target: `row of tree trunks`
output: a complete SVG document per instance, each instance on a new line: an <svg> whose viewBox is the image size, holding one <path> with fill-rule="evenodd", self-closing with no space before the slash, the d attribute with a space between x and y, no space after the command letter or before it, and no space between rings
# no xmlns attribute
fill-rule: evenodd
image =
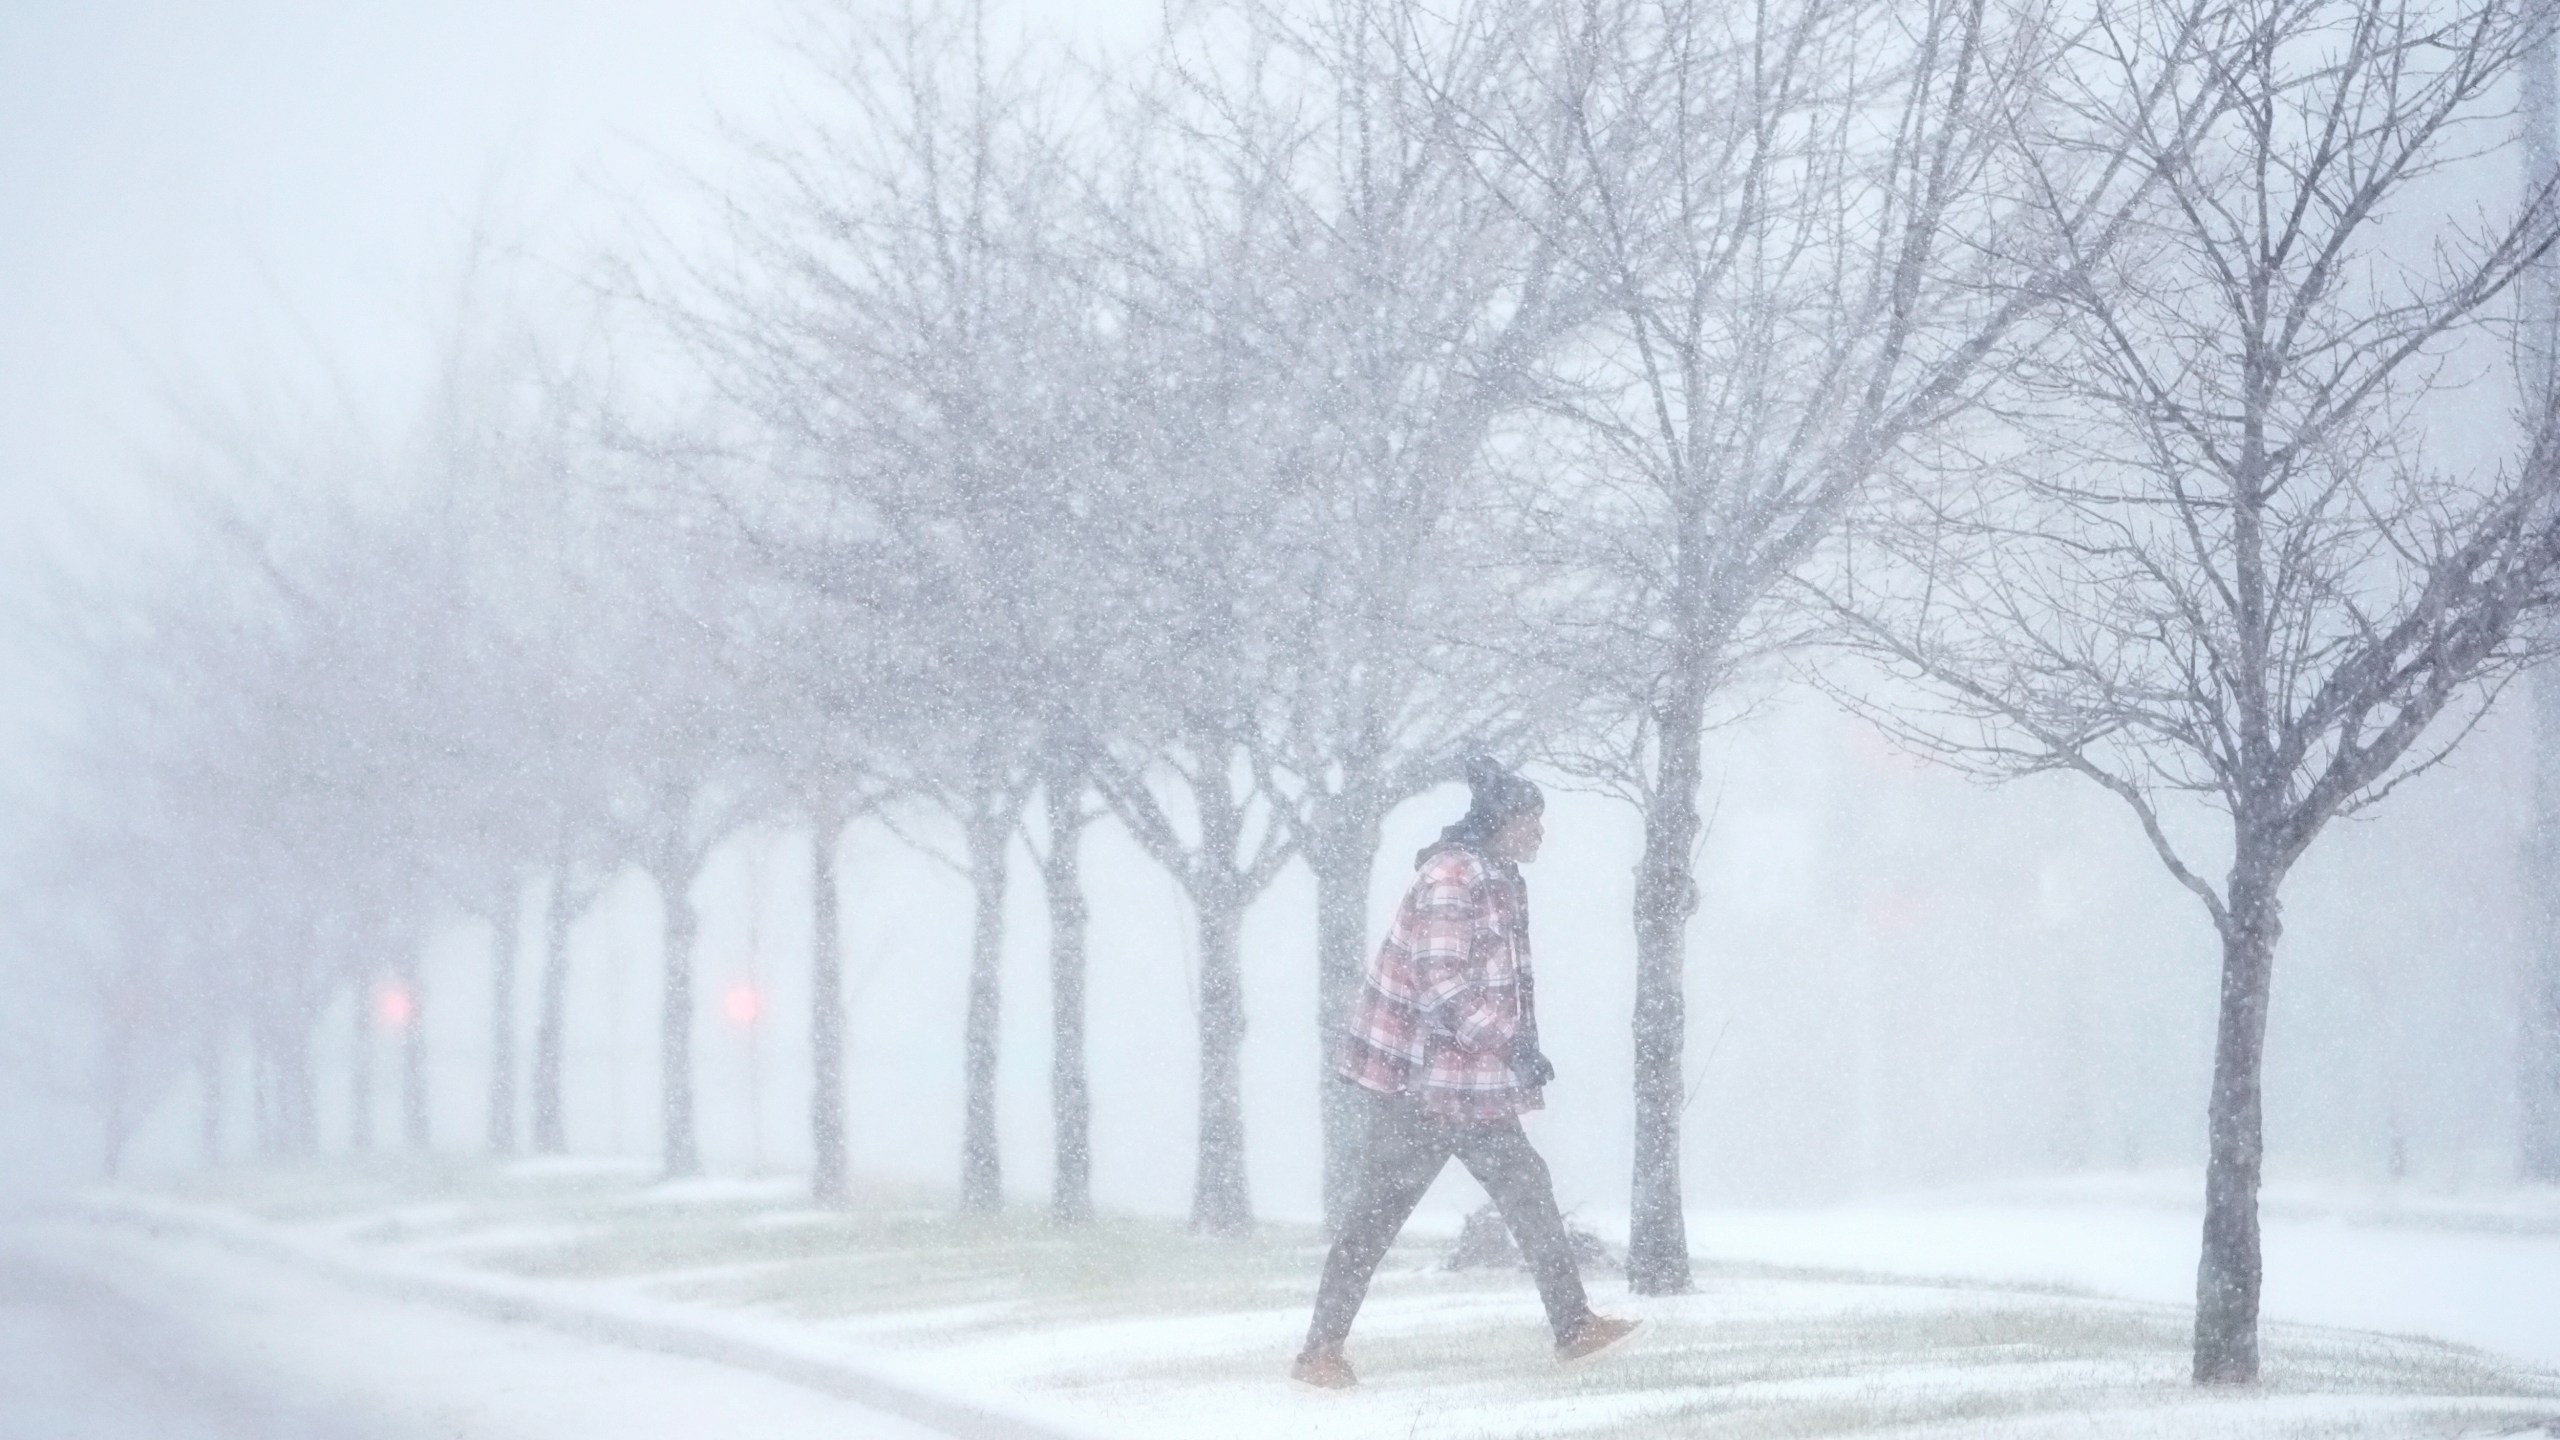
<svg viewBox="0 0 2560 1440"><path fill-rule="evenodd" d="M1085 1039L1087 906L1081 880L1081 780L1062 773L1051 780L1070 799L1050 806L1047 854L1042 859L1051 933L1055 1169L1051 1212L1061 1224L1091 1219L1091 1102ZM1244 1165L1239 1053L1244 1032L1240 961L1243 904L1231 888L1206 892L1202 906L1202 1165L1195 1189L1194 1224L1205 1233L1240 1235L1252 1227ZM968 1012L963 1206L981 1212L1001 1206L1002 1189L994 1126L1003 911L1012 828L999 806L988 806L969 828L975 920ZM839 892L833 867L840 824L820 821L812 839L812 1189L820 1200L843 1200L850 1184L844 1070L846 1039ZM670 1177L700 1173L690 1043L697 914L684 890L689 866L667 854L655 871L664 917L661 1034L664 1168ZM544 907L542 958L529 1072L530 1144L536 1154L566 1153L564 1082L569 930L575 903L565 868L552 878ZM261 1152L297 1156L318 1147L307 1025L262 1025L253 1055L254 1104ZM493 1155L514 1154L520 1105L514 1018L521 889L510 889L498 909L492 958L492 1047L487 1142ZM414 956L397 964L401 1134L410 1149L424 1150L429 1141L423 978ZM361 1154L375 1146L375 1009L369 984L352 986L349 1148ZM1356 984L1368 864L1377 840L1373 822L1358 845L1358 881L1332 885L1333 948L1353 956L1346 971ZM223 1067L218 1037L208 1037L201 1057L201 1145L209 1161L220 1158Z"/></svg>

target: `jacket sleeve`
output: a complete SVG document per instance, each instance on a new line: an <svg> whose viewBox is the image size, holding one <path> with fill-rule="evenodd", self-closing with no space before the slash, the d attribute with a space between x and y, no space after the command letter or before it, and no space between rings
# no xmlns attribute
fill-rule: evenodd
<svg viewBox="0 0 2560 1440"><path fill-rule="evenodd" d="M1454 867L1448 874L1431 877L1421 903L1414 958L1422 989L1420 1008L1432 1028L1452 1036L1462 1049L1480 1053L1504 1050L1521 1027L1517 974L1506 940L1495 925L1488 890L1468 872Z"/></svg>

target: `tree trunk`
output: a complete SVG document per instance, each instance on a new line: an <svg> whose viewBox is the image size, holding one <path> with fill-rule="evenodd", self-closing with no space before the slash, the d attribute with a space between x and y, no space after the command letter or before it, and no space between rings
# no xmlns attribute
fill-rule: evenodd
<svg viewBox="0 0 2560 1440"><path fill-rule="evenodd" d="M2519 1166L2525 1179L2560 1183L2560 662L2546 661L2530 674L2528 689L2534 724L2534 821L2527 857L2529 913L2533 931L2525 958L2519 1032ZM2560 16L2555 0L2534 0L2530 7L2538 32L2522 63L2520 115L2528 197L2560 187L2560 45L2549 28ZM2560 261L2547 256L2529 268L2519 289L2524 378L2529 394L2549 395L2560 359Z"/></svg>
<svg viewBox="0 0 2560 1440"><path fill-rule="evenodd" d="M812 1093L813 1197L823 1203L839 1203L848 1196L847 1114L844 1082L845 1016L842 989L841 940L836 866L837 848L844 826L829 812L823 812L812 826Z"/></svg>
<svg viewBox="0 0 2560 1440"><path fill-rule="evenodd" d="M361 976L352 983L349 1094L350 1113L349 1148L353 1154L369 1154L374 1145L374 1019L369 986Z"/></svg>
<svg viewBox="0 0 2560 1440"><path fill-rule="evenodd" d="M983 801L969 820L967 839L975 904L972 959L964 1025L965 1112L960 1187L963 1210L988 1214L1002 1208L1003 1190L996 1122L996 1076L1000 1030L1001 966L1010 820L993 801Z"/></svg>
<svg viewBox="0 0 2560 1440"><path fill-rule="evenodd" d="M292 1159L308 1159L318 1152L317 1077L312 1051L312 1019L299 1003L288 1001L286 1011L276 1022L274 1034L278 1120L277 1132L280 1152Z"/></svg>
<svg viewBox="0 0 2560 1440"><path fill-rule="evenodd" d="M1638 953L1634 1015L1634 1150L1628 1263L1629 1288L1642 1295L1685 1293L1693 1283L1685 1224L1680 1135L1686 1019L1684 985L1686 926L1698 903L1691 858L1701 823L1696 802L1700 774L1702 695L1686 688L1656 715L1657 766L1636 879L1633 914Z"/></svg>
<svg viewBox="0 0 2560 1440"><path fill-rule="evenodd" d="M99 1039L102 1141L102 1176L111 1181L118 1178L134 1126L134 1038L137 1033L138 1008L134 1002L136 988L129 983L120 988L118 1000Z"/></svg>
<svg viewBox="0 0 2560 1440"><path fill-rule="evenodd" d="M2273 952L2281 928L2272 869L2245 839L2230 881L2214 1074L2208 1113L2209 1156L2194 1341L2193 1378L2197 1384L2248 1383L2259 1377L2258 1325L2262 1267L2258 1206L2263 1154L2262 1066Z"/></svg>
<svg viewBox="0 0 2560 1440"><path fill-rule="evenodd" d="M687 892L691 869L679 851L662 856L657 878L662 897L662 971L661 1090L664 1174L671 1179L701 1174L697 1137L691 1042L694 1017L693 990L693 950L699 921Z"/></svg>
<svg viewBox="0 0 2560 1440"><path fill-rule="evenodd" d="M277 1145L270 1048L263 1020L253 1013L249 1025L248 1046L252 1154L260 1160L272 1160L277 1152Z"/></svg>
<svg viewBox="0 0 2560 1440"><path fill-rule="evenodd" d="M488 1145L493 1156L512 1156L517 1150L518 1087L517 1080L516 990L522 886L512 879L503 889L495 914L492 957L491 1056L488 1126Z"/></svg>
<svg viewBox="0 0 2560 1440"><path fill-rule="evenodd" d="M2534 822L2527 853L2528 911L2532 927L2522 972L2518 1043L2519 1163L2524 1179L2560 1184L2560 662L2547 662L2528 677L2534 723Z"/></svg>
<svg viewBox="0 0 2560 1440"><path fill-rule="evenodd" d="M1242 897L1221 871L1197 893L1200 957L1199 994L1200 1076L1198 1152L1190 1224L1197 1233L1230 1238L1242 1237L1253 1230L1253 1214L1244 1163L1244 1123L1240 1077L1240 1051L1245 1032L1240 956Z"/></svg>
<svg viewBox="0 0 2560 1440"><path fill-rule="evenodd" d="M209 1169L222 1163L223 1112L226 1095L220 1025L218 1019L206 1017L198 1057L200 1080L199 1142L201 1163Z"/></svg>
<svg viewBox="0 0 2560 1440"><path fill-rule="evenodd" d="M544 950L532 1071L532 1146L537 1154L554 1155L566 1152L563 1095L566 984L568 976L567 934L572 920L569 872L564 864L555 871L546 902Z"/></svg>
<svg viewBox="0 0 2560 1440"><path fill-rule="evenodd" d="M1365 807L1356 811L1339 800L1313 825L1306 853L1316 884L1318 987L1318 1093L1322 1130L1322 1201L1326 1232L1338 1235L1357 1199L1364 1136L1360 1127L1364 1112L1350 1083L1334 1073L1332 1051L1344 1017L1363 980L1367 946L1369 882L1381 836L1380 818Z"/></svg>
<svg viewBox="0 0 2560 1440"><path fill-rule="evenodd" d="M423 1152L430 1146L430 1131L424 1034L425 995L415 956L404 962L399 973L407 996L406 1015L401 1039L403 1141L412 1152Z"/></svg>
<svg viewBox="0 0 2560 1440"><path fill-rule="evenodd" d="M1049 920L1053 1043L1052 1089L1054 1166L1051 1211L1054 1222L1079 1226L1092 1218L1090 1171L1090 1094L1086 1050L1086 943L1088 912L1081 884L1080 847L1083 830L1083 776L1071 766L1058 766L1047 783L1048 847L1043 876Z"/></svg>
<svg viewBox="0 0 2560 1440"><path fill-rule="evenodd" d="M121 1071L107 1077L108 1088L102 1120L101 1178L111 1182L121 1177L125 1155L133 1132L129 1073Z"/></svg>

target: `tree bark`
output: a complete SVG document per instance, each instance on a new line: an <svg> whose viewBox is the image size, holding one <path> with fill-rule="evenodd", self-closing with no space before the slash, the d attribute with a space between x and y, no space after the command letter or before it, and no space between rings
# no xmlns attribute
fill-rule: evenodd
<svg viewBox="0 0 2560 1440"><path fill-rule="evenodd" d="M276 1081L278 1152L290 1158L307 1159L318 1152L317 1077L312 1051L312 1019L299 1003L285 1001L285 1012L274 1021L272 1036Z"/></svg>
<svg viewBox="0 0 2560 1440"><path fill-rule="evenodd" d="M1686 925L1698 902L1691 858L1700 826L1697 798L1700 774L1703 695L1689 684L1655 715L1657 757L1632 905L1637 947L1636 994L1632 1026L1634 1043L1634 1152L1627 1270L1632 1291L1649 1295L1685 1293L1692 1285L1681 1170L1681 1135L1686 1014L1684 986Z"/></svg>
<svg viewBox="0 0 2560 1440"><path fill-rule="evenodd" d="M2528 691L2534 723L2533 827L2526 856L2531 934L2523 969L2518 1058L2520 1172L2528 1180L2560 1184L2560 661L2545 661L2529 676ZM2522 62L2520 114L2528 196L2560 186L2560 52L2549 27L2560 15L2554 0L2532 0L2533 19L2543 27ZM2519 290L2527 391L2550 394L2560 358L2560 261L2547 257L2529 269Z"/></svg>
<svg viewBox="0 0 2560 1440"><path fill-rule="evenodd" d="M263 1021L253 1013L249 1022L248 1045L251 1134L251 1153L260 1160L273 1159L277 1153L276 1108L273 1096L272 1061Z"/></svg>
<svg viewBox="0 0 2560 1440"><path fill-rule="evenodd" d="M1062 1225L1082 1225L1092 1218L1090 1143L1090 1091L1086 1049L1086 946L1088 910L1081 884L1080 855L1084 777L1071 766L1054 767L1047 783L1048 848L1043 875L1049 920L1053 1043L1052 1089L1054 1166L1051 1214Z"/></svg>
<svg viewBox="0 0 2560 1440"><path fill-rule="evenodd" d="M351 1003L349 1101L350 1105L349 1150L361 1156L374 1148L374 1018L369 987L361 976L351 983Z"/></svg>
<svg viewBox="0 0 2560 1440"><path fill-rule="evenodd" d="M2519 1167L2522 1178L2541 1183L2560 1183L2560 673L2548 664L2531 677L2537 716L2537 816L2531 851L2529 905L2535 927L2524 964L2518 1036Z"/></svg>
<svg viewBox="0 0 2560 1440"><path fill-rule="evenodd" d="M1253 1215L1245 1167L1240 1058L1246 1027L1241 978L1240 931L1249 896L1239 871L1245 816L1226 771L1213 769L1194 785L1201 837L1186 888L1196 911L1199 958L1198 994L1199 1080L1195 1182L1190 1221L1195 1233L1235 1239L1251 1232ZM1205 753L1225 754L1225 747L1207 746Z"/></svg>
<svg viewBox="0 0 2560 1440"><path fill-rule="evenodd" d="M134 1127L134 1048L139 1029L138 985L130 981L120 987L99 1039L102 1142L102 1176L111 1181L119 1176Z"/></svg>
<svg viewBox="0 0 2560 1440"><path fill-rule="evenodd" d="M657 877L663 906L662 956L661 1087L664 1174L671 1179L701 1174L692 1065L693 993L693 949L699 921L687 892L691 869L678 849L662 857Z"/></svg>
<svg viewBox="0 0 2560 1440"><path fill-rule="evenodd" d="M965 1105L960 1187L963 1210L990 1214L1002 1207L1003 1188L996 1122L996 1076L1000 1030L1001 966L1010 820L995 803L983 800L971 817L966 834L975 904L972 959L964 1025L964 1079Z"/></svg>
<svg viewBox="0 0 2560 1440"><path fill-rule="evenodd" d="M496 908L492 955L491 1062L487 1143L493 1156L511 1156L516 1152L518 1111L516 1007L517 953L522 898L520 881L511 880L503 888Z"/></svg>
<svg viewBox="0 0 2560 1440"><path fill-rule="evenodd" d="M813 1198L825 1204L846 1200L849 1188L846 1100L844 1082L845 1018L842 988L841 938L836 870L837 849L843 827L831 812L822 812L812 829L812 1094Z"/></svg>
<svg viewBox="0 0 2560 1440"><path fill-rule="evenodd" d="M565 864L555 871L546 902L544 950L532 1071L532 1147L537 1154L554 1155L566 1152L563 1092L566 993L568 973L567 937L571 921L570 878Z"/></svg>
<svg viewBox="0 0 2560 1440"><path fill-rule="evenodd" d="M127 1065L119 1063L103 1078L106 1088L101 1124L101 1177L111 1182L121 1177L124 1159L133 1132L132 1115L131 1072Z"/></svg>
<svg viewBox="0 0 2560 1440"><path fill-rule="evenodd" d="M2198 1384L2252 1383L2259 1374L2258 1326L2262 1268L2258 1202L2263 1156L2262 1066L2273 953L2281 928L2272 867L2245 838L2230 881L2214 1074L2208 1113L2209 1158L2194 1340L2193 1377Z"/></svg>
<svg viewBox="0 0 2560 1440"><path fill-rule="evenodd" d="M2535 727L2534 823L2527 849L2528 911L2532 927L2522 968L2518 1042L2519 1168L2524 1179L2546 1183L2560 1182L2560 663L2547 662L2528 677Z"/></svg>
<svg viewBox="0 0 2560 1440"><path fill-rule="evenodd" d="M1240 1054L1246 1026L1241 984L1240 939L1243 904L1236 886L1212 880L1194 896L1199 912L1200 977L1199 982L1200 1085L1198 1150L1190 1225L1197 1233L1234 1239L1251 1233L1254 1221L1244 1161L1244 1124L1240 1077Z"/></svg>
<svg viewBox="0 0 2560 1440"><path fill-rule="evenodd" d="M1306 853L1316 884L1318 984L1318 1093L1322 1131L1322 1201L1326 1233L1336 1236L1358 1200L1364 1117L1351 1084L1334 1073L1332 1049L1345 1015L1362 982L1367 946L1369 882L1381 836L1380 818L1370 810L1337 800L1312 828Z"/></svg>
<svg viewBox="0 0 2560 1440"><path fill-rule="evenodd" d="M431 1141L424 1036L425 994L415 956L405 960L399 971L407 997L407 1013L401 1039L402 1091L402 1122L404 1143L413 1153L428 1150Z"/></svg>
<svg viewBox="0 0 2560 1440"><path fill-rule="evenodd" d="M208 1016L200 1040L198 1060L200 1079L199 1145L201 1163L209 1169L222 1163L223 1110L226 1096L220 1026L218 1019Z"/></svg>

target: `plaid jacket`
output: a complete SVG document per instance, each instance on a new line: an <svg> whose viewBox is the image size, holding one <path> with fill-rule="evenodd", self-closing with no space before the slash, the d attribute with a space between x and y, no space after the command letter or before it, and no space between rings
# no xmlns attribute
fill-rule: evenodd
<svg viewBox="0 0 2560 1440"><path fill-rule="evenodd" d="M1525 885L1515 865L1494 863L1473 850L1453 845L1430 854L1421 866L1351 1007L1336 1048L1336 1072L1375 1092L1417 1094L1426 1111L1443 1118L1479 1122L1507 1119L1542 1106L1542 1093L1514 1076L1510 1059L1515 1036L1535 1033Z"/></svg>

